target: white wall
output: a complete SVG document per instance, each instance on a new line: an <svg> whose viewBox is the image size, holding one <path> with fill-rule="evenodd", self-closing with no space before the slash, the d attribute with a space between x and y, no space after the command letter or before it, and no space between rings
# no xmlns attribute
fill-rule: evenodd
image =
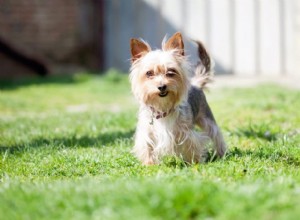
<svg viewBox="0 0 300 220"><path fill-rule="evenodd" d="M181 31L184 35L187 52L190 56L192 61L196 62L196 47L189 39L202 40L207 47L216 63L216 71L220 73L232 73L238 75L246 75L250 76L263 75L268 76L300 74L300 37L300 0L175 0L105 0L105 36L106 68L114 67L126 71L129 67L129 41L131 37L143 38L156 48L160 47L161 41L166 34L171 35L177 31Z"/></svg>

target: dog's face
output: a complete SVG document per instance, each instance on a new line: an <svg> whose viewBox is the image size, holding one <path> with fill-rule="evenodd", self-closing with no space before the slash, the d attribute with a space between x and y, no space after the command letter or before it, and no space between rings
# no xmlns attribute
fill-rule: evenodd
<svg viewBox="0 0 300 220"><path fill-rule="evenodd" d="M189 85L189 82L187 76L187 67L186 60L184 56L184 48L182 38L180 33L177 33L170 38L167 42L163 44L162 50L151 51L150 46L146 43L133 38L131 41L131 46L132 64L130 76L132 86L132 90L137 99L148 106L151 106L160 111L168 111L180 103L182 99L186 97Z"/></svg>

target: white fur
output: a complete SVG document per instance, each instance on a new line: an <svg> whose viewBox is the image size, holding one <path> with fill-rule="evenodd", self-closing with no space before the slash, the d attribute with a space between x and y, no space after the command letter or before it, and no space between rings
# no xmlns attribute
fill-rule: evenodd
<svg viewBox="0 0 300 220"><path fill-rule="evenodd" d="M170 155L175 155L181 157L188 162L203 162L206 155L206 149L205 147L209 139L204 133L194 131L192 125L192 120L189 106L184 103L179 106L167 117L159 119L154 119L153 124L150 124L152 117L151 110L146 106L141 106L139 114L139 119L136 131L135 140L135 145L133 149L134 154L142 161L146 164L158 163L163 156Z"/></svg>

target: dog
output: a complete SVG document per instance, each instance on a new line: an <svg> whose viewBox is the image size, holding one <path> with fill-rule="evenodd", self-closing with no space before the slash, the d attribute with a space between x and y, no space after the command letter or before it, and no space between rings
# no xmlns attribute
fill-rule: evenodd
<svg viewBox="0 0 300 220"><path fill-rule="evenodd" d="M206 50L201 42L197 41L200 61L194 69L190 64L184 51L184 43L181 33L177 32L167 40L165 38L162 43L162 49L156 50L152 50L149 44L145 41L134 38L130 40L131 56L131 65L129 77L131 84L132 92L139 103L138 121L135 136L135 143L133 148L133 152L138 159L145 165L159 164L164 156L171 155L181 157L186 163L201 163L206 161L208 151L207 147L210 142L218 156L223 157L226 151L226 146L221 132L215 120L211 110L207 102L203 89L211 81L213 73L211 66L211 60ZM202 131L196 131L195 126L201 127Z"/></svg>

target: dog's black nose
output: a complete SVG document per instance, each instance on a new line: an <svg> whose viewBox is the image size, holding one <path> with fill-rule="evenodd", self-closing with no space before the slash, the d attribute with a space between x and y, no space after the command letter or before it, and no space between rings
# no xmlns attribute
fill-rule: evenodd
<svg viewBox="0 0 300 220"><path fill-rule="evenodd" d="M158 89L162 92L166 91L167 86L165 85L161 85L163 86L159 86Z"/></svg>

